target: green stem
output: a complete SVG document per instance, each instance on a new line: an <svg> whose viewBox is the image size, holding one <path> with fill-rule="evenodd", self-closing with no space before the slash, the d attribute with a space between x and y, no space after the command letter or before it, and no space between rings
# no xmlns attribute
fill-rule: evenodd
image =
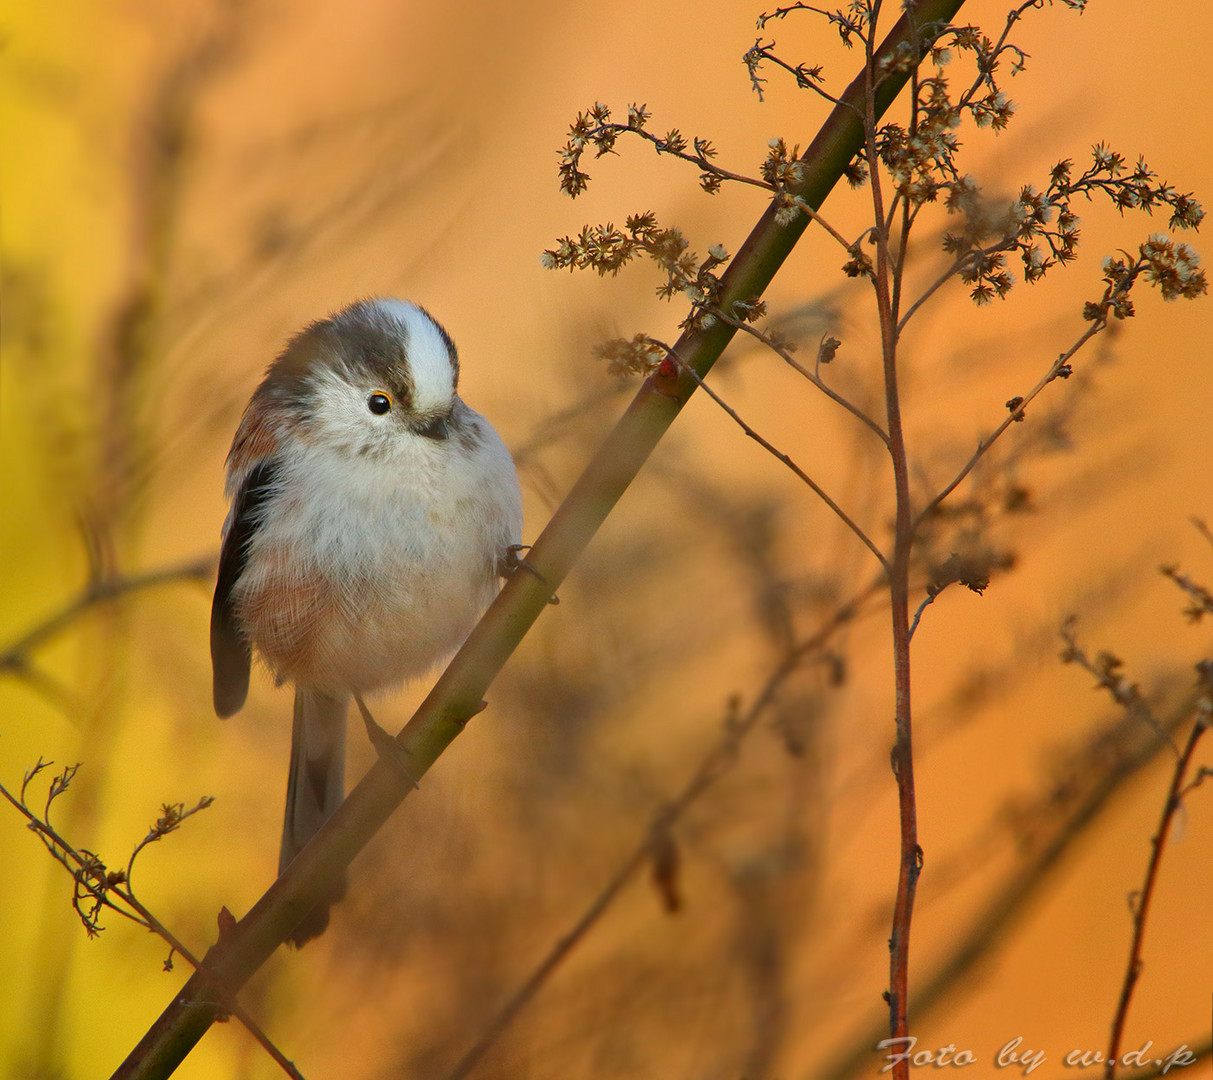
<svg viewBox="0 0 1213 1080"><path fill-rule="evenodd" d="M526 560L536 573L515 573L397 740L414 765L413 775L420 778L478 710L488 686L535 620L698 385L694 374L676 372L647 380L534 545ZM204 958L205 968L192 976L114 1074L115 1080L149 1080L170 1075L221 1013L216 980L233 996L269 957L413 788L390 762L377 762L287 871ZM818 209L864 143L865 74L851 84L805 153L805 180L795 194ZM774 206L766 211L722 277L722 308L762 294L807 226L807 215L787 226L776 224ZM674 348L700 378L707 375L736 330L719 321L711 329L685 333ZM914 24L944 26L964 0L921 0L915 11ZM908 79L907 71L886 77L876 92L875 114L883 114ZM904 15L879 48L877 57L891 57L913 31Z"/></svg>

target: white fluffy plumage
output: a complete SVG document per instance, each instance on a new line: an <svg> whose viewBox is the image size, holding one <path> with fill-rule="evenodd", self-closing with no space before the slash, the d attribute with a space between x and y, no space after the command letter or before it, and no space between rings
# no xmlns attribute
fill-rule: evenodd
<svg viewBox="0 0 1213 1080"><path fill-rule="evenodd" d="M215 707L220 716L232 715L245 702L252 654L259 654L279 683L291 681L296 687L295 730L281 866L285 866L343 798L344 721L349 699L424 674L455 651L492 599L522 528L521 498L514 463L495 429L458 397L458 356L447 332L422 308L399 300L376 299L359 302L295 335L269 369L250 401L229 452L227 486L232 508L226 524L211 625ZM327 908L318 927L300 928L297 944L323 929Z"/></svg>

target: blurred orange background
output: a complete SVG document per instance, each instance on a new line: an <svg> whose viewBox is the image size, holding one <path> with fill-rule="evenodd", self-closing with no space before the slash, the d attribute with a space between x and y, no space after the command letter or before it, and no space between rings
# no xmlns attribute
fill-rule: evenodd
<svg viewBox="0 0 1213 1080"><path fill-rule="evenodd" d="M561 236L644 209L685 230L694 250L738 247L766 205L755 188L703 195L692 169L623 140L576 204L557 191L556 154L575 115L595 102L648 105L652 128L711 138L724 168L757 174L772 136L807 144L827 110L772 69L760 103L741 63L761 9L737 3L454 5L190 2L144 8L66 1L51 8L11 5L5 20L2 427L0 781L12 792L38 758L82 767L51 819L72 842L121 867L166 802L217 801L138 857L137 894L199 954L212 942L221 905L241 916L273 880L289 735L289 693L257 679L247 709L223 724L211 715L207 644L210 580L177 580L89 608L16 660L11 647L82 594L91 570L135 575L214 559L223 516L223 457L247 396L287 334L361 295L398 294L428 306L459 342L463 398L490 417L518 458L533 539L629 396L590 353L603 339L645 331L669 342L685 309L655 299L656 270L638 265L611 279L544 271L539 256ZM278 953L243 995L247 1008L307 1077L446 1076L525 977L578 918L720 738L730 696L750 701L786 647L782 626L806 638L875 572L870 555L779 465L698 394L491 693L490 703L353 868L353 889L325 939L297 954ZM1115 784L1090 821L1067 823L1130 747L1148 742L1078 668L1058 663L1060 622L1074 613L1083 645L1119 655L1161 718L1178 715L1210 640L1160 563L1213 587L1213 548L1189 519L1213 520L1209 300L1169 303L1142 289L1136 318L1090 347L956 497L980 508L980 539L1014 560L981 597L953 588L926 611L914 642L920 836L926 855L913 936L911 1018L921 1048L969 1048L990 1076L998 1049L1017 1037L1049 1059L1036 1075L1097 1075L1061 1065L1067 1050L1103 1050L1128 953L1131 893L1139 887L1174 759L1167 750ZM471 1075L481 1077L815 1078L876 1075L897 847L887 612L876 603L830 643L836 660L796 679L717 782L675 826L682 910L671 916L644 874L633 881ZM1029 13L1013 35L1031 60L1005 87L1019 111L1005 134L966 130L963 164L991 197L1007 197L1102 140L1203 200L1213 199L1204 50L1213 22L1206 0L1094 0L1082 16L1058 6ZM71 883L12 809L1 805L0 1072L19 1078L108 1076L186 978L184 962L163 974L164 944L111 913L90 941L70 908ZM939 488L1082 329L1081 304L1100 295L1100 259L1167 225L1091 203L1077 263L978 311L957 287L932 302L905 337L903 391L919 492ZM1213 807L1207 786L1189 794L1163 865L1124 1048L1208 1046L1213 985ZM712 385L885 542L891 481L870 436L773 357L737 341ZM772 316L811 359L823 332L843 340L829 377L864 406L878 401L878 338L867 288L840 275L841 250L812 227L768 295ZM762 31L791 62L823 63L833 89L849 83L860 62L819 19L805 13ZM278 1070L236 1023L215 1027L177 1073L184 1077L272 1077ZM847 236L864 228L868 191L837 189L824 213ZM921 228L919 288L938 272L942 213ZM958 17L998 36L1007 5L970 0ZM417 686L379 705L402 724L426 688ZM1028 513L990 510L1010 487L1028 492ZM372 755L354 734L350 783ZM948 967L966 943L980 958L962 973ZM1050 871L1032 871L1054 840L1062 853ZM1213 1076L1208 1057L1172 1075Z"/></svg>

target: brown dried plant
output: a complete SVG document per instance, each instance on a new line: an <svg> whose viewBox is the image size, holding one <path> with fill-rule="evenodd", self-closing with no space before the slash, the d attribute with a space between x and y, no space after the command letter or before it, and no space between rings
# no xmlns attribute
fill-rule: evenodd
<svg viewBox="0 0 1213 1080"><path fill-rule="evenodd" d="M1102 198L1118 211L1168 209L1171 231L1198 229L1204 212L1192 195L1175 189L1140 158L1134 165L1102 143L1093 146L1086 166L1059 160L1043 180L1022 185L1016 198L999 207L983 197L977 181L960 166L964 125L1001 131L1011 123L1015 110L1001 80L1024 69L1028 55L1009 40L1016 23L1041 0L1023 3L1011 11L1001 35L993 40L974 27L925 23L893 53L877 57L877 35L886 6L875 0L858 0L834 12L799 3L760 16L758 29L800 13L824 17L847 47L862 49L861 104L854 107L863 126L863 145L844 171L851 186L868 185L872 220L858 236L846 237L801 194L810 163L799 147L776 137L755 173L720 167L712 141L673 129L654 135L645 105L629 105L625 122L613 121L610 107L598 103L576 117L560 155L560 187L575 199L590 183L585 157L617 154L622 139L639 140L698 169L701 188L710 195L731 183L765 190L776 226L818 224L844 251L843 275L870 281L881 342L883 416L871 415L827 384L819 362L812 371L792 359L793 344L761 328L769 309L760 295L726 297L727 252L718 242L700 259L682 231L646 211L627 215L623 227L590 224L543 253L546 267L616 275L633 260L650 260L663 276L657 295L689 304L679 328L687 333L705 333L722 323L750 334L873 433L889 456L893 526L892 546L880 545L846 508L730 404L672 347L646 332L608 342L598 350L613 372L662 379L691 377L738 425L824 502L874 558L889 596L894 664L896 733L892 762L899 793L900 856L896 902L890 938L889 1045L900 1046L908 1039L909 934L923 853L918 841L912 729L910 639L925 609L946 586L957 581L980 593L999 566L998 559L949 556L921 586L912 581L931 523L946 512L948 499L1051 383L1071 377L1077 355L1109 326L1132 317L1137 284L1155 285L1166 300L1202 296L1208 282L1191 247L1160 233L1103 260L1103 290L1076 313L1076 337L1045 369L1035 385L1005 401L1006 414L947 484L917 499L908 480L918 451L906 442L898 387L903 333L912 319L956 284L979 306L1007 298L1016 282L1009 260L1016 258L1024 284L1036 284L1077 257L1081 205ZM784 60L773 43L759 38L743 57L754 89L762 97L769 67L791 75L795 85L839 106L846 95L827 91L823 66ZM949 265L918 295L907 294L911 236L924 227L935 207L947 215L941 245ZM895 72L909 72L909 101L901 118L878 120L881 86ZM906 1055L892 1057L894 1076L904 1080L910 1067ZM914 590L926 593L911 617ZM1117 678L1113 668L1101 669L1110 686ZM1083 0L1064 0L1066 6L1082 10ZM1126 708L1140 702L1127 689Z"/></svg>

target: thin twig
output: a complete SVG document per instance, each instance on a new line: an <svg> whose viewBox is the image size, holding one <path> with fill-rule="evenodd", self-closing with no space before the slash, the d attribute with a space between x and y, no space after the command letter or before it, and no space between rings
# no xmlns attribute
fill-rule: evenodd
<svg viewBox="0 0 1213 1080"><path fill-rule="evenodd" d="M903 331L910 320L941 288L961 271L967 264L1012 248L1019 234L1011 237L1006 237L994 244L982 249L970 249L958 255L950 266L943 271L935 281L931 283L909 308L898 324L899 333Z"/></svg>
<svg viewBox="0 0 1213 1080"><path fill-rule="evenodd" d="M199 560L178 566L132 576L112 576L92 579L77 596L0 651L0 674L6 673L22 682L55 705L68 716L73 716L79 708L81 699L69 686L44 671L32 660L31 655L38 646L69 629L75 620L90 609L141 589L187 580L207 581L214 573L214 560Z"/></svg>
<svg viewBox="0 0 1213 1080"><path fill-rule="evenodd" d="M264 1050L292 1080L305 1080L297 1068L273 1042L259 1025L231 993L216 980L215 985L221 996L223 1007L242 1024ZM158 919L128 890L116 887L109 890L115 892L145 920L150 929L168 943L173 951L180 955L197 971L209 973L204 962L193 955L167 927Z"/></svg>
<svg viewBox="0 0 1213 1080"><path fill-rule="evenodd" d="M778 19L782 20L792 12L805 11L823 16L829 23L844 29L867 46L870 36L875 34L875 18L872 19L869 29L865 32L862 17L849 14L841 9L835 10L824 9L802 2L797 2L792 4L780 7L769 13L764 13L758 20L759 29L764 28L768 22ZM880 0L875 0L873 7L874 12L880 5Z"/></svg>
<svg viewBox="0 0 1213 1080"><path fill-rule="evenodd" d="M1192 603L1185 613L1193 622L1207 615L1213 615L1213 591L1197 582L1174 566L1163 566L1159 570L1188 595Z"/></svg>
<svg viewBox="0 0 1213 1080"><path fill-rule="evenodd" d="M976 466L999 438L1016 422L1024 416L1027 406L1055 379L1062 376L1068 369L1068 363L1090 339L1106 328L1106 321L1101 320L1092 323L1070 348L1051 363L1047 371L1040 379L1018 402L1006 418L985 438L980 441L972 456L948 484L937 493L915 517L913 527L916 532L923 521L951 494Z"/></svg>
<svg viewBox="0 0 1213 1080"><path fill-rule="evenodd" d="M215 800L210 796L204 796L192 807L187 810L183 804L165 805L161 816L150 831L134 848L127 865L125 876L129 887L133 879L133 866L136 858L148 845L161 839L178 828L188 818L212 805Z"/></svg>
<svg viewBox="0 0 1213 1080"><path fill-rule="evenodd" d="M986 83L991 75L998 57L1009 48L1022 58L1022 53L1016 46L1007 46L1007 39L1015 24L1028 9L1040 8L1040 0L1025 0L1018 7L1010 11L1000 37L986 54L988 59L983 63L978 63L978 71L968 89L962 92L958 100L958 108L965 108L982 85Z"/></svg>
<svg viewBox="0 0 1213 1080"><path fill-rule="evenodd" d="M1151 853L1142 887L1133 905L1133 932L1125 974L1111 1031L1104 1074L1106 1080L1114 1080L1128 1012L1143 965L1142 949L1147 921L1161 863L1175 815L1182 804L1181 793L1185 776L1200 739L1209 725L1210 706L1206 697L1198 707L1197 717L1184 747L1175 765L1157 831L1151 841Z"/></svg>
<svg viewBox="0 0 1213 1080"><path fill-rule="evenodd" d="M789 469L819 497L839 519L843 522L875 557L887 574L889 566L885 556L857 523L806 473L785 453L777 448L751 426L708 384L687 364L666 346L662 345L682 370L694 378L704 392L749 436Z"/></svg>
<svg viewBox="0 0 1213 1080"><path fill-rule="evenodd" d="M750 71L752 82L761 99L762 93L760 87L767 80L758 78L758 67L760 60L765 60L786 71L793 76L799 89L809 89L836 107L841 104L840 100L831 94L816 80L808 76L802 68L794 67L773 52L774 42L764 45L760 39L746 54L743 59ZM817 11L806 6L805 10Z"/></svg>
<svg viewBox="0 0 1213 1080"><path fill-rule="evenodd" d="M926 596L916 610L909 627L908 635L911 640L919 624L921 618L926 608L931 605L947 586L947 583L941 587L932 591L928 591Z"/></svg>
<svg viewBox="0 0 1213 1080"><path fill-rule="evenodd" d="M817 211L812 208L802 197L796 196L793 201L798 208L823 229L849 253L859 241L850 242Z"/></svg>
<svg viewBox="0 0 1213 1080"><path fill-rule="evenodd" d="M123 887L119 880L110 880L103 863L90 853L78 851L55 830L46 815L51 801L65 790L78 766L70 766L52 782L44 815L41 819L29 809L25 797L30 781L52 763L40 761L25 775L19 799L0 783L0 794L26 818L28 826L42 841L56 861L71 873L76 883L76 892L73 905L84 920L91 937L100 929L87 919L79 906L83 899L81 889L96 904L115 912L159 936L196 971L206 971L205 964L140 901L129 887ZM305 1080L294 1065L274 1044L248 1013L216 981L216 987L223 996L223 1007L239 1021L292 1080ZM154 830L134 849L128 869L141 849L162 834ZM182 815L182 819L204 807L201 803ZM111 896L117 896L130 910L114 902Z"/></svg>
<svg viewBox="0 0 1213 1080"><path fill-rule="evenodd" d="M880 425L859 408L831 388L815 373L810 371L798 362L787 348L783 347L758 328L742 320L737 319L718 308L711 308L712 314L735 328L743 331L761 342L774 352L787 364L813 384L819 390L858 419L878 437L887 449L889 445L888 435Z"/></svg>
<svg viewBox="0 0 1213 1080"><path fill-rule="evenodd" d="M714 164L706 154L699 152L693 154L671 148L666 137L655 135L646 129L635 125L608 122L599 125L593 132L609 131L614 135L626 133L635 135L655 145L658 153L675 157L695 165L704 171L720 179L758 187L771 192L777 192L776 186L765 180L732 172ZM692 139L692 146L699 141Z"/></svg>

